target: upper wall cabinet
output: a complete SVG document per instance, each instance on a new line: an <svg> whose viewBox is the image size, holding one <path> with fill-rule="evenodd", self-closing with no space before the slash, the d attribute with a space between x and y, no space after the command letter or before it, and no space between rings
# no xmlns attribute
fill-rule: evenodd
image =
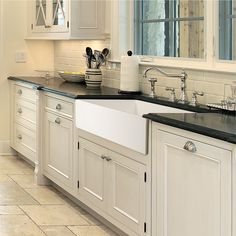
<svg viewBox="0 0 236 236"><path fill-rule="evenodd" d="M91 0L87 1L81 0L33 0L28 3L28 31L27 39L50 39L54 40L65 39L101 39L105 38L105 6L106 8L105 0Z"/></svg>

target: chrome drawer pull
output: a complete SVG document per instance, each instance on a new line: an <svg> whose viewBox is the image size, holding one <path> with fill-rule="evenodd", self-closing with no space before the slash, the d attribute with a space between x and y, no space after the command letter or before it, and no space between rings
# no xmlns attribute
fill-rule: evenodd
<svg viewBox="0 0 236 236"><path fill-rule="evenodd" d="M61 108L61 104L57 104L56 109L57 110L61 110L62 106Z"/></svg>
<svg viewBox="0 0 236 236"><path fill-rule="evenodd" d="M20 89L16 92L20 95L22 95L22 90Z"/></svg>
<svg viewBox="0 0 236 236"><path fill-rule="evenodd" d="M184 149L188 151L193 153L197 151L197 149L194 143L190 141L187 141L183 148Z"/></svg>
<svg viewBox="0 0 236 236"><path fill-rule="evenodd" d="M60 124L61 123L60 118L56 118L55 123Z"/></svg>
<svg viewBox="0 0 236 236"><path fill-rule="evenodd" d="M19 107L17 111L20 115L22 113L22 109L20 108Z"/></svg>
<svg viewBox="0 0 236 236"><path fill-rule="evenodd" d="M19 140L22 140L22 135L19 134L17 137Z"/></svg>
<svg viewBox="0 0 236 236"><path fill-rule="evenodd" d="M108 162L112 160L108 155L106 158L106 162L107 160Z"/></svg>

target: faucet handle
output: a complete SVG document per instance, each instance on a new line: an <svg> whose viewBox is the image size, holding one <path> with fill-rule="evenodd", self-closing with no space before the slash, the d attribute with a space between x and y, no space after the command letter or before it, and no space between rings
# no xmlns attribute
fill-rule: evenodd
<svg viewBox="0 0 236 236"><path fill-rule="evenodd" d="M166 87L166 91L168 91L175 92L175 88L171 87Z"/></svg>
<svg viewBox="0 0 236 236"><path fill-rule="evenodd" d="M148 81L152 83L153 83L157 82L157 78L149 78Z"/></svg>
<svg viewBox="0 0 236 236"><path fill-rule="evenodd" d="M166 91L170 91L170 96L169 101L173 101L172 102L176 101L175 90L175 88L171 87L166 87Z"/></svg>
<svg viewBox="0 0 236 236"><path fill-rule="evenodd" d="M157 78L149 78L148 80L151 84L151 92L149 96L153 98L155 98L156 97L155 86L156 81L157 83Z"/></svg>
<svg viewBox="0 0 236 236"><path fill-rule="evenodd" d="M193 91L192 100L190 103L190 105L195 106L198 104L197 100L197 96L203 96L204 94L204 92L200 91Z"/></svg>

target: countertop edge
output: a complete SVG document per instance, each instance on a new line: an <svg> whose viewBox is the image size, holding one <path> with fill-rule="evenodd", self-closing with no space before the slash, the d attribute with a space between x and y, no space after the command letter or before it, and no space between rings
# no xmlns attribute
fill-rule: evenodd
<svg viewBox="0 0 236 236"><path fill-rule="evenodd" d="M28 79L24 79L24 77L21 77L11 76L7 78L10 80L25 82L23 83L35 84L37 89L40 90L47 91L45 92L50 92L67 97L74 99L126 99L143 101L161 105L168 106L184 110L192 111L193 112L204 113L209 112L209 108L205 106L199 106L193 107L188 105L182 104L175 102L171 102L160 97L158 99L158 97L154 99L150 97L147 95L142 94L138 95L130 94L119 94L117 88L117 94L76 94L60 91L60 89L56 89L48 87L39 83L37 83ZM88 91L92 93L92 90ZM113 89L115 88L110 88Z"/></svg>
<svg viewBox="0 0 236 236"><path fill-rule="evenodd" d="M200 125L190 124L189 123L174 119L171 119L166 117L158 116L158 114L153 115L153 114L150 113L148 114L143 115L143 117L155 122L178 128L196 133L204 135L210 137L236 144L236 137L235 137L231 134L213 129L201 126Z"/></svg>

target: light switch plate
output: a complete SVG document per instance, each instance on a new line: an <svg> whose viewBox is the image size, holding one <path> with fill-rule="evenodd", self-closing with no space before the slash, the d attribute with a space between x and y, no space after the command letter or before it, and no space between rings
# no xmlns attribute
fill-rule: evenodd
<svg viewBox="0 0 236 236"><path fill-rule="evenodd" d="M15 62L18 63L26 63L27 59L26 58L26 52L24 51L16 51L15 54Z"/></svg>

